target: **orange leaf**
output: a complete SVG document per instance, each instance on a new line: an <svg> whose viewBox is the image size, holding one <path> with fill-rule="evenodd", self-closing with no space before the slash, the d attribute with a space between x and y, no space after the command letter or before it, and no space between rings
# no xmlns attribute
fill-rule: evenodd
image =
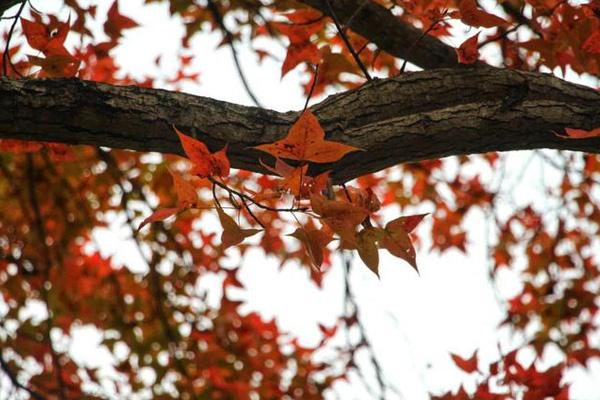
<svg viewBox="0 0 600 400"><path fill-rule="evenodd" d="M359 150L359 149L345 144L324 140L325 134L316 117L308 109L300 117L292 127L285 138L274 143L256 146L257 149L267 152L275 157L303 161L309 161L319 163L336 162L349 152Z"/></svg>
<svg viewBox="0 0 600 400"><path fill-rule="evenodd" d="M41 67L43 74L41 75L53 78L56 77L74 77L79 69L80 62L70 55L68 54L64 55L60 54L54 54L46 57L47 58L42 58L35 56L28 56L29 62L33 65Z"/></svg>
<svg viewBox="0 0 600 400"><path fill-rule="evenodd" d="M459 0L458 8L459 8L461 16L461 21L468 25L475 27L484 27L489 28L508 25L507 21L495 15L486 12L479 8L478 7L476 0Z"/></svg>
<svg viewBox="0 0 600 400"><path fill-rule="evenodd" d="M312 262L317 268L321 267L323 260L323 249L331 242L332 238L330 234L328 234L321 230L317 229L307 229L298 228L294 233L287 235L293 237L301 241L305 247L308 254Z"/></svg>
<svg viewBox="0 0 600 400"><path fill-rule="evenodd" d="M310 197L312 210L321 216L321 221L335 232L344 240L354 245L356 241L356 227L363 222L368 215L367 211L361 207L356 206L346 201L330 200L321 195L313 195Z"/></svg>
<svg viewBox="0 0 600 400"><path fill-rule="evenodd" d="M175 127L173 127L180 139L184 151L187 157L192 161L193 165L192 174L202 177L218 176L223 177L228 176L230 171L230 164L226 155L227 145L221 150L211 155L206 145L202 142L196 139L190 137L184 134Z"/></svg>
<svg viewBox="0 0 600 400"><path fill-rule="evenodd" d="M410 224L406 223L407 220L401 217L388 223L385 228L385 235L381 243L382 247L388 250L393 255L406 261L418 272L416 261L416 253L410 237L406 228L411 228ZM415 223L412 228L417 225Z"/></svg>
<svg viewBox="0 0 600 400"><path fill-rule="evenodd" d="M221 236L221 241L223 249L239 244L246 238L254 235L262 231L259 229L241 229L238 225L233 218L228 215L219 207L217 207L218 216L220 221L223 228L223 232Z"/></svg>
<svg viewBox="0 0 600 400"><path fill-rule="evenodd" d="M420 214L416 215L402 216L391 221L386 224L386 229L394 230L400 227L408 233L412 232L416 227L423 219L423 218L429 214Z"/></svg>
<svg viewBox="0 0 600 400"><path fill-rule="evenodd" d="M567 136L557 135L563 137L570 139L582 139L595 137L599 137L600 135L600 128L598 128L588 131L581 129L565 128L565 132Z"/></svg>
<svg viewBox="0 0 600 400"><path fill-rule="evenodd" d="M468 359L464 359L457 355L451 353L451 357L456 365L464 371L468 373L472 373L477 371L478 367L477 352L475 352L472 357Z"/></svg>
<svg viewBox="0 0 600 400"><path fill-rule="evenodd" d="M299 64L303 62L307 62L313 64L317 64L321 57L317 46L310 42L297 44L290 44L287 50L286 57L282 65L281 72L281 76L282 78Z"/></svg>
<svg viewBox="0 0 600 400"><path fill-rule="evenodd" d="M464 41L456 51L458 58L459 63L466 64L472 64L477 62L479 56L478 43L478 38L480 31L477 34L468 39Z"/></svg>
<svg viewBox="0 0 600 400"><path fill-rule="evenodd" d="M198 196L195 187L190 183L186 180L182 178L179 174L169 170L173 178L173 182L178 199L178 205L180 209L184 209L196 205L198 200Z"/></svg>
<svg viewBox="0 0 600 400"><path fill-rule="evenodd" d="M181 209L177 208L166 208L157 210L144 220L137 229L135 233L139 232L144 226L150 223L161 221L177 213Z"/></svg>
<svg viewBox="0 0 600 400"><path fill-rule="evenodd" d="M384 233L381 228L369 227L359 232L357 237L356 246L361 260L379 277L378 269L379 259L378 247L377 242L382 239L383 239Z"/></svg>

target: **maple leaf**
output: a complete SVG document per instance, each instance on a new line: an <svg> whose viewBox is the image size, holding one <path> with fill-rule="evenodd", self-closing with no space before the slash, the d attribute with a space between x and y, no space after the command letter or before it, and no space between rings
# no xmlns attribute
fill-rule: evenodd
<svg viewBox="0 0 600 400"><path fill-rule="evenodd" d="M565 128L565 136L557 134L557 136L569 139L583 139L596 137L600 137L600 127L589 131L581 129Z"/></svg>
<svg viewBox="0 0 600 400"><path fill-rule="evenodd" d="M114 2L108 11L107 15L107 19L104 25L104 29L107 35L113 39L114 39L120 36L122 30L127 29L133 28L138 26L137 22L130 18L121 14L120 13L118 7L118 0L115 0Z"/></svg>
<svg viewBox="0 0 600 400"><path fill-rule="evenodd" d="M581 48L586 52L592 54L600 54L600 31L596 30L582 45Z"/></svg>
<svg viewBox="0 0 600 400"><path fill-rule="evenodd" d="M460 17L461 21L468 25L475 27L482 27L489 28L508 25L508 22L497 16L484 11L478 7L476 0L459 0L458 7L460 11Z"/></svg>
<svg viewBox="0 0 600 400"><path fill-rule="evenodd" d="M314 43L308 42L309 43L292 44L288 46L287 53L281 68L281 76L282 78L290 71L303 62L307 62L313 64L317 64L321 57L318 47Z"/></svg>
<svg viewBox="0 0 600 400"><path fill-rule="evenodd" d="M478 43L478 38L480 31L477 34L468 39L464 41L456 51L458 58L459 63L466 64L473 64L477 61L479 56Z"/></svg>
<svg viewBox="0 0 600 400"><path fill-rule="evenodd" d="M457 355L451 353L451 357L454 362L459 368L468 373L472 373L478 371L478 363L477 350L469 359L465 359Z"/></svg>
<svg viewBox="0 0 600 400"><path fill-rule="evenodd" d="M293 237L302 242L314 266L319 270L323 262L323 250L332 240L331 235L319 229L309 229L297 228L293 233L288 235Z"/></svg>
<svg viewBox="0 0 600 400"><path fill-rule="evenodd" d="M191 160L193 164L192 174L196 175L203 178L214 176L227 177L230 172L230 164L226 155L227 145L221 150L211 154L206 145L200 141L184 134L175 127L174 129L178 135L187 158Z"/></svg>
<svg viewBox="0 0 600 400"><path fill-rule="evenodd" d="M186 180L182 178L179 174L169 170L172 176L173 180L174 187L178 198L178 206L180 210L187 208L192 207L197 204L198 200L198 196L196 190L192 184Z"/></svg>
<svg viewBox="0 0 600 400"><path fill-rule="evenodd" d="M356 239L356 227L363 222L368 215L368 211L360 207L345 201L335 200L330 200L321 195L313 195L310 197L312 210L321 217L321 221L337 234L351 245L355 245Z"/></svg>
<svg viewBox="0 0 600 400"><path fill-rule="evenodd" d="M330 170L313 177L307 176L308 165L301 166L296 168L286 163L278 158L276 158L275 168L271 167L259 160L260 164L269 171L284 178L278 184L279 191L288 192L292 194L297 198L307 198L312 194L319 194L325 189L328 183Z"/></svg>
<svg viewBox="0 0 600 400"><path fill-rule="evenodd" d="M33 48L41 51L47 55L51 54L58 55L68 55L68 51L63 46L70 29L70 19L66 22L60 22L53 16L50 23L46 25L39 22L30 21L21 17L21 25L28 44Z"/></svg>
<svg viewBox="0 0 600 400"><path fill-rule="evenodd" d="M368 227L358 233L356 243L356 247L361 260L379 277L378 265L379 263L378 242L384 238L385 232L380 228Z"/></svg>
<svg viewBox="0 0 600 400"><path fill-rule="evenodd" d="M409 234L427 214L422 214L420 215L406 216L400 217L387 223L385 229L385 234L381 243L381 246L386 249L395 256L403 259L406 261L418 272L416 261L416 253Z"/></svg>
<svg viewBox="0 0 600 400"><path fill-rule="evenodd" d="M351 146L336 142L324 140L325 134L317 119L312 112L306 110L294 124L289 131L287 136L283 139L270 144L265 144L257 146L255 148L268 153L278 158L283 158L300 161L308 161L318 163L325 163L338 161L346 154L360 149Z"/></svg>
<svg viewBox="0 0 600 400"><path fill-rule="evenodd" d="M154 212L142 222L135 232L136 235L145 225L152 223L164 220L180 211L180 208L166 208L162 209L159 209Z"/></svg>
<svg viewBox="0 0 600 400"><path fill-rule="evenodd" d="M223 249L240 244L245 239L262 231L259 229L244 229L240 228L233 218L225 213L220 207L217 207L218 214L223 230L221 237L221 244Z"/></svg>
<svg viewBox="0 0 600 400"><path fill-rule="evenodd" d="M72 77L76 75L79 69L81 62L70 55L53 54L44 58L28 55L29 62L33 65L41 67L42 72L41 76L49 77L53 78L58 77Z"/></svg>

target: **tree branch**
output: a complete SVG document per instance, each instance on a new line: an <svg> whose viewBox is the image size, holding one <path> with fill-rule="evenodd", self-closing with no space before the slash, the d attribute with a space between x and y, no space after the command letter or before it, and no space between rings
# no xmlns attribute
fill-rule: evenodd
<svg viewBox="0 0 600 400"><path fill-rule="evenodd" d="M600 128L600 92L544 74L479 67L474 69L444 69L404 74L396 78L373 81L358 89L331 96L310 109L317 115L329 139L359 147L366 151L351 153L334 165L321 165L312 172L331 170L334 182L338 183L397 164L447 156L498 151L550 148L600 153L600 138L572 140L556 137L566 127L586 129ZM270 158L267 154L250 148L259 144L272 142L284 136L297 116L296 112L285 113L233 104L206 98L154 89L115 86L71 79L43 80L18 80L0 78L0 138L70 143L166 153L183 154L172 124L203 141L214 151L229 143L228 153L234 167L259 172L266 172L257 160Z"/></svg>
<svg viewBox="0 0 600 400"><path fill-rule="evenodd" d="M355 32L366 38L391 55L404 59L424 69L443 68L455 68L463 66L458 63L456 53L453 47L446 44L433 36L427 35L421 38L423 32L415 27L402 21L389 10L374 1L368 0L365 5L365 0L336 0L331 2L333 11L342 24L346 25ZM300 0L300 2L316 9L327 15L332 16L327 5L327 0ZM418 42L418 46L413 45Z"/></svg>

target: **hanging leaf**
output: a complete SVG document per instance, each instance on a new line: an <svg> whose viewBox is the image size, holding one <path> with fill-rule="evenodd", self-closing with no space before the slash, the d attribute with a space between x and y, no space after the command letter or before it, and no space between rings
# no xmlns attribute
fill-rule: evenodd
<svg viewBox="0 0 600 400"><path fill-rule="evenodd" d="M320 269L323 261L323 250L332 240L331 235L326 233L322 230L316 229L306 229L298 228L293 233L288 235L293 237L302 242L312 262L317 269Z"/></svg>
<svg viewBox="0 0 600 400"><path fill-rule="evenodd" d="M223 228L223 232L221 236L221 241L223 249L240 244L243 240L260 232L260 229L244 229L240 228L233 218L228 215L219 207L217 208L219 219Z"/></svg>
<svg viewBox="0 0 600 400"><path fill-rule="evenodd" d="M379 277L378 266L379 262L378 243L386 235L382 229L373 227L368 227L359 232L357 236L356 247L361 260Z"/></svg>
<svg viewBox="0 0 600 400"><path fill-rule="evenodd" d="M135 233L137 234L145 225L155 222L161 221L166 219L171 216L175 215L181 209L177 208L166 208L162 209L158 209L143 221L137 229Z"/></svg>
<svg viewBox="0 0 600 400"><path fill-rule="evenodd" d="M173 178L173 182L174 186L178 199L178 205L180 209L184 209L196 205L198 201L198 196L195 187L189 182L182 177L177 173L169 170Z"/></svg>
<svg viewBox="0 0 600 400"><path fill-rule="evenodd" d="M418 272L416 261L416 252L409 234L427 214L423 214L421 215L417 215L400 217L387 223L385 229L385 234L381 242L381 246L389 251L393 255L403 259L406 261Z"/></svg>

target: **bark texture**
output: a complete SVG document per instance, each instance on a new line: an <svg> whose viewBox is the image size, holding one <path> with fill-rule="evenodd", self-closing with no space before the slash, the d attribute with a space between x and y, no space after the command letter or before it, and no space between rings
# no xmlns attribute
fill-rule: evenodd
<svg viewBox="0 0 600 400"><path fill-rule="evenodd" d="M300 0L300 2L312 7L331 17L331 9L341 23L371 41L381 49L396 57L404 59L424 69L443 68L452 68L463 67L458 62L455 49L432 36L423 35L422 31L409 24L405 23L395 16L385 7L370 0Z"/></svg>
<svg viewBox="0 0 600 400"><path fill-rule="evenodd" d="M482 67L470 69L441 69L404 74L396 78L374 81L358 89L332 96L312 108L326 132L327 138L362 148L363 152L351 153L334 165L321 165L313 171L332 170L333 181L338 183L400 163L457 155L498 151L546 148L600 152L600 138L573 140L557 137L566 127L588 129L600 127L600 93L592 89L569 83L548 75ZM121 87L71 79L41 80L18 80L0 78L0 138L58 142L180 154L182 150L172 125L204 141L214 151L229 143L229 156L234 167L264 173L258 159L269 160L268 154L251 149L258 144L272 142L283 137L297 116L297 112L285 113L233 104L187 94L135 87Z"/></svg>

